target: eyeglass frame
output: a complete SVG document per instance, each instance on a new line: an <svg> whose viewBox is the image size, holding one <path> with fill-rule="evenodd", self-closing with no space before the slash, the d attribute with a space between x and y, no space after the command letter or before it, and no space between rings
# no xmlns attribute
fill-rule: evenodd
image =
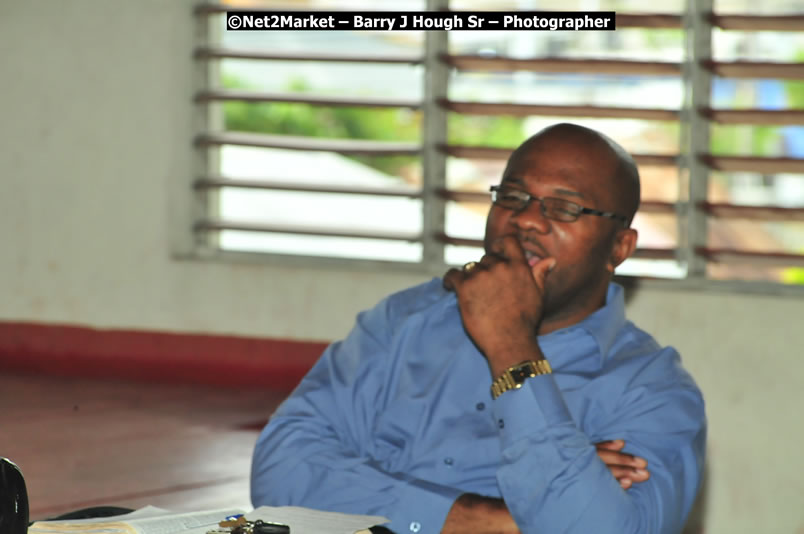
<svg viewBox="0 0 804 534"><path fill-rule="evenodd" d="M535 201L539 202L540 211L546 218L563 222L575 222L582 214L586 214L609 218L620 221L626 226L628 226L629 217L612 212L607 212L591 208L585 207L572 201L556 197L538 197L522 190L501 185L495 185L490 187L490 191L493 205L497 205L497 194L500 190L504 189L513 191L523 196L523 206L515 211L520 212L526 209ZM578 211L571 220L563 220L547 215L544 200L551 200L563 202L567 205L576 206ZM499 205L506 209L515 209L509 208Z"/></svg>

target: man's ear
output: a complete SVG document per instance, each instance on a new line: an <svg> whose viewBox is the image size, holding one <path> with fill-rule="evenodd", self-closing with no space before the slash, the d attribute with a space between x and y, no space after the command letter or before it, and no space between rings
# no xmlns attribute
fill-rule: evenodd
<svg viewBox="0 0 804 534"><path fill-rule="evenodd" d="M638 233L636 229L630 228L624 228L617 231L606 268L609 272L613 273L615 268L632 255L636 247Z"/></svg>

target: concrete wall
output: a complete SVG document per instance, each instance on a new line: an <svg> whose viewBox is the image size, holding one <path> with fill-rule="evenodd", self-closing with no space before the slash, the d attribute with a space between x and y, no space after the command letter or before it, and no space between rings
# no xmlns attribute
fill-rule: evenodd
<svg viewBox="0 0 804 534"><path fill-rule="evenodd" d="M342 336L351 325L355 313L390 292L427 278L413 273L347 271L174 260L170 254L175 181L185 182L192 172L192 20L189 0L90 1L0 1L0 212L0 320L63 323L95 326L327 340ZM629 303L629 313L662 342L678 346L705 393L711 422L709 479L700 519L707 533L763 532L804 533L804 463L799 452L804 433L801 423L804 331L800 326L804 302L796 298L642 289Z"/></svg>

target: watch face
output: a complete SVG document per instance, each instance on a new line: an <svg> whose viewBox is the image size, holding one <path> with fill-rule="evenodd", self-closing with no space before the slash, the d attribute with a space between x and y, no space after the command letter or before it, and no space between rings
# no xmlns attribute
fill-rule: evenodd
<svg viewBox="0 0 804 534"><path fill-rule="evenodd" d="M511 371L511 376L515 383L521 383L528 377L532 376L531 370L529 366L521 366Z"/></svg>

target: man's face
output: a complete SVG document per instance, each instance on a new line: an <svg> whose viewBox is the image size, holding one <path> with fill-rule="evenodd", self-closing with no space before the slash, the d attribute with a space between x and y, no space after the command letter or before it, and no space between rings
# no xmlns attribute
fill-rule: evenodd
<svg viewBox="0 0 804 534"><path fill-rule="evenodd" d="M533 201L527 208L519 212L493 205L488 215L484 245L487 253L492 252L495 241L509 235L516 236L528 259L533 263L541 258L552 257L558 261L546 278L544 323L573 324L604 304L607 285L614 268L623 258L618 257L616 244L622 228L622 223L613 219L583 214L574 222L563 222L547 218L543 215L538 201ZM613 175L618 162L607 151L581 148L576 143L546 140L535 143L526 151L519 150L511 159L505 171L501 185L521 190L540 198L551 197L569 200L584 207L607 211L617 211L618 206Z"/></svg>

